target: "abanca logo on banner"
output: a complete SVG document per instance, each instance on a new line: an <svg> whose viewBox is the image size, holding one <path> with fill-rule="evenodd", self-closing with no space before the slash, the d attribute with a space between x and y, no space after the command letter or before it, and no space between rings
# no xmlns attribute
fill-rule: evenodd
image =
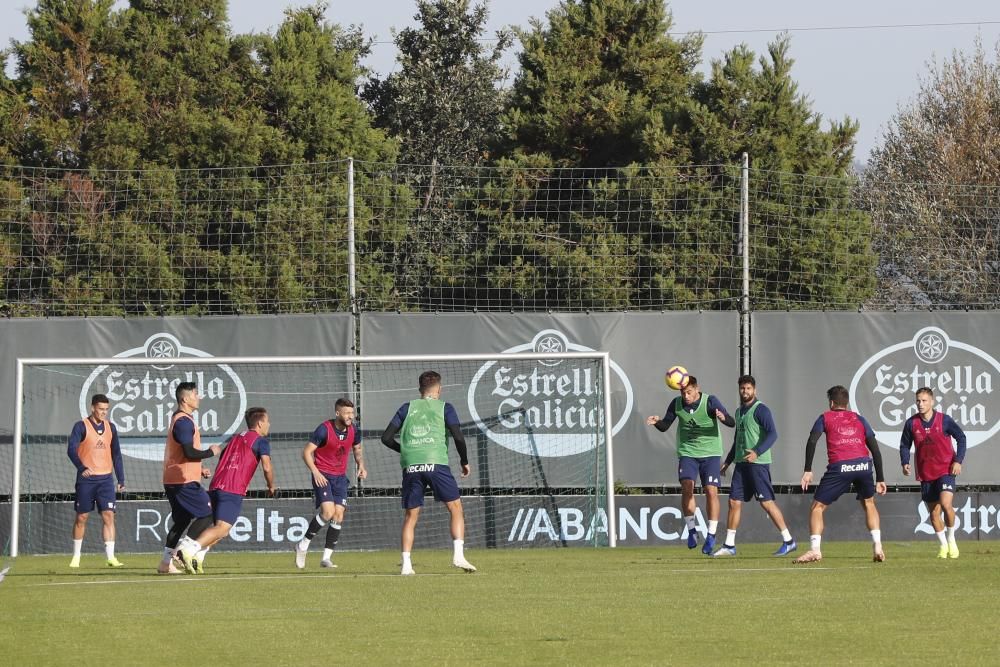
<svg viewBox="0 0 1000 667"><path fill-rule="evenodd" d="M509 364L490 360L478 370L469 385L467 397L470 414L477 425L493 442L515 452L545 457L561 457L584 453L595 448L604 427L604 420L599 371L596 365L583 360L530 361L512 360ZM593 348L570 342L566 335L556 329L546 329L535 335L531 342L509 348L503 353L560 353L568 351L594 352ZM618 420L613 425L612 432L617 433L625 424L633 407L633 390L627 375L617 363L611 360L613 394L619 387L625 396L625 405Z"/></svg>
<svg viewBox="0 0 1000 667"><path fill-rule="evenodd" d="M176 366L169 363L169 358L184 357L212 358L210 353L183 345L174 335L163 332L150 336L143 345L117 354L115 358L145 357L151 359L165 359L163 364L133 366L97 366L82 385L79 400L79 410L82 419L90 413L90 396L97 393L106 394L111 402L110 420L117 426L123 455L150 461L162 461L165 440L171 417L176 407L174 396L177 385L184 381L196 382L201 399L200 409L193 414L205 443L220 442L239 430L247 405L247 397L243 381L230 366L223 364L199 366Z"/></svg>
<svg viewBox="0 0 1000 667"><path fill-rule="evenodd" d="M906 420L916 413L915 393L921 386L929 387L935 394L935 409L952 417L966 433L968 448L980 445L1000 431L1000 397L993 395L993 385L1000 377L1000 362L987 352L973 345L951 339L943 329L931 326L920 329L911 340L892 345L871 356L857 370L850 387L851 408L868 418L880 444L898 449L900 436Z"/></svg>

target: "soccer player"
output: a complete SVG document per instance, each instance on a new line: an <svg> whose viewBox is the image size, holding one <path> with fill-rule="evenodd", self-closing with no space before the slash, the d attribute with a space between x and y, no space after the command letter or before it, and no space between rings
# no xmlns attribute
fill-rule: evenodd
<svg viewBox="0 0 1000 667"><path fill-rule="evenodd" d="M910 455L911 445L916 449L916 477L921 485L921 496L930 514L931 521L940 543L938 558L959 558L959 551L955 536L955 513L953 502L956 478L961 472L966 449L966 437L963 431L951 417L934 410L935 403L932 389L922 386L916 391L915 400L918 413L906 421L901 437L899 450L903 474L909 476L911 472ZM952 437L957 445L957 452L952 443Z"/></svg>
<svg viewBox="0 0 1000 667"><path fill-rule="evenodd" d="M741 403L736 412L736 428L734 442L721 469L721 475L725 476L728 468L735 460L735 465L728 506L727 534L722 547L712 555L716 557L736 555L735 536L741 520L742 503L748 502L755 497L781 534L782 543L773 556L784 556L796 550L797 546L786 526L781 510L776 504L770 473L773 446L777 438L777 432L770 409L757 399L755 378L749 374L738 378L738 387Z"/></svg>
<svg viewBox="0 0 1000 667"><path fill-rule="evenodd" d="M798 563L816 562L822 560L821 545L825 509L853 486L865 514L867 526L873 542L873 561L884 562L885 557L881 542L880 521L874 498L874 494L884 495L886 491L881 454L871 426L862 416L848 409L849 395L847 388L837 385L826 391L830 407L814 423L807 442L805 464L801 484L804 492L812 481L812 464L819 437L825 433L828 453L828 467L815 491L810 513L810 549L793 562ZM872 479L872 466L875 473L875 480Z"/></svg>
<svg viewBox="0 0 1000 667"><path fill-rule="evenodd" d="M69 567L77 569L80 565L81 553L87 520L90 512L97 507L103 522L102 534L104 541L107 566L116 568L124 566L115 556L115 523L116 491L124 491L124 470L117 430L114 424L107 419L110 403L106 394L95 394L91 401L91 411L88 417L75 423L69 438L67 452L68 456L77 470L74 507L76 516L72 531L73 539L73 553ZM118 483L116 488L112 474L112 469Z"/></svg>
<svg viewBox="0 0 1000 667"><path fill-rule="evenodd" d="M182 382L174 389L177 408L171 419L164 453L163 480L164 488L171 510L173 524L167 534L163 556L157 571L162 574L176 573L172 560L179 547L187 546L187 542L181 545L181 538L187 530L186 540L196 540L212 523L212 508L210 498L199 480L210 477L210 471L200 462L219 454L221 447L212 444L209 449L201 449L201 438L199 429L192 415L201 402L195 382ZM203 551L197 554L194 563L196 572L202 572Z"/></svg>
<svg viewBox="0 0 1000 667"><path fill-rule="evenodd" d="M470 474L466 444L457 413L452 405L440 400L442 388L440 373L426 370L418 379L420 398L401 405L381 437L382 444L400 453L402 471L402 505L404 509L404 519L401 532L402 575L414 575L411 556L416 526L426 489L431 489L436 500L444 503L450 515L450 530L453 541L453 566L473 573L477 570L464 556L464 517L459 488L448 465L447 434L451 435L460 458L463 479Z"/></svg>
<svg viewBox="0 0 1000 667"><path fill-rule="evenodd" d="M687 544L690 549L696 548L698 542L695 519L696 503L694 496L695 481L699 478L706 498L708 521L708 532L702 554L711 555L714 548L720 512L718 492L721 476L721 463L723 448L719 422L731 428L737 423L715 396L701 393L696 376L689 376L689 380L680 391L680 395L670 402L664 417L648 416L646 423L665 433L675 420L679 420L677 435L677 453L679 460L679 479L682 490L682 509L688 532Z"/></svg>
<svg viewBox="0 0 1000 667"><path fill-rule="evenodd" d="M367 472L364 462L360 427L355 422L355 406L348 398L339 398L335 404L335 417L318 426L303 450L303 458L312 476L315 504L318 511L308 526L303 538L296 546L296 566L300 569L305 568L307 551L311 541L322 528L328 525L321 567L333 568L332 555L340 535L346 509L346 500L348 492L347 461L348 451L352 451L357 469L357 478L366 479Z"/></svg>
<svg viewBox="0 0 1000 667"><path fill-rule="evenodd" d="M277 490L274 483L274 475L270 457L270 448L267 436L270 428L269 415L264 407L252 407L244 414L248 430L233 436L223 450L210 486L209 495L212 505L214 524L199 535L195 541L190 542L178 552L187 572L194 573L197 554L210 548L227 535L240 514L241 506L252 478L259 464L264 473L269 495L274 498Z"/></svg>

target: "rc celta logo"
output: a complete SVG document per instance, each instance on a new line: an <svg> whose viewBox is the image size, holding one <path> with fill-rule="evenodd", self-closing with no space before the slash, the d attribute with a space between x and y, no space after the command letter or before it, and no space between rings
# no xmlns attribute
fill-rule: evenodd
<svg viewBox="0 0 1000 667"><path fill-rule="evenodd" d="M557 360L535 361L512 360L508 362L489 361L479 369L470 383L467 396L470 414L483 433L498 445L519 453L545 457L560 457L584 453L595 448L604 428L603 405L599 372L594 363L583 360ZM593 348L570 342L565 334L555 329L546 329L535 335L531 342L509 348L504 353L557 353L578 351L593 352ZM633 407L633 388L623 369L612 360L612 395L624 396L624 403L611 430L615 434L624 426Z"/></svg>
<svg viewBox="0 0 1000 667"><path fill-rule="evenodd" d="M1000 377L1000 362L987 352L970 344L951 339L943 329L931 326L920 329L911 340L889 346L866 360L857 371L850 386L851 408L868 418L880 444L898 449L900 435L906 420L916 413L914 393L921 387L927 386L935 393L935 409L952 417L966 433L968 447L974 447L983 443L1000 431L1000 397L994 397L994 385Z"/></svg>
<svg viewBox="0 0 1000 667"><path fill-rule="evenodd" d="M170 364L169 359L179 357L213 357L209 353L184 345L174 336L165 332L151 335L143 345L117 354L116 358L146 357L152 359L164 359L164 363L147 366L97 366L84 383L79 396L79 410L82 418L90 413L90 396L97 393L106 394L111 402L110 420L117 426L123 455L150 461L162 461L164 444L171 417L176 408L174 395L177 385L185 381L196 382L201 399L200 409L193 414L206 444L220 442L239 430L247 405L246 391L240 377L230 366L223 364L191 366Z"/></svg>

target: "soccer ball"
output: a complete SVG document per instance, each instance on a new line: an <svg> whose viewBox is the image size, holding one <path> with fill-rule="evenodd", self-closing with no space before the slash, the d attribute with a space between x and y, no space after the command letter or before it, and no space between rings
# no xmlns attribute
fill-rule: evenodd
<svg viewBox="0 0 1000 667"><path fill-rule="evenodd" d="M689 375L686 369L680 366L673 366L667 370L665 377L665 383L670 389L679 390L686 386L689 379Z"/></svg>

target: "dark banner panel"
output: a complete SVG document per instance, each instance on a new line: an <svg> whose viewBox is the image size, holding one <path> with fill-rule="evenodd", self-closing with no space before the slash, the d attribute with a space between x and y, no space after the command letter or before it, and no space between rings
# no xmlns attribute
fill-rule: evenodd
<svg viewBox="0 0 1000 667"><path fill-rule="evenodd" d="M681 365L697 376L704 391L717 394L729 410L735 410L739 319L737 313L667 313L515 314L490 313L484 314L366 314L362 316L362 350L365 355L518 352L609 351L612 362L611 383L616 480L633 486L676 484L675 431L665 434L645 425L646 416L665 414L667 402L677 395L663 384L665 371L672 365ZM537 369L518 380L493 363L468 368L465 377L445 379L447 399L453 402L462 421L477 424L491 453L500 447L507 458L535 456L554 479L558 479L594 446L581 438L569 439L573 429L565 427L566 408L573 408L568 417L575 421L578 407L592 407L594 396L582 365L562 361L558 366L535 364ZM519 445L527 440L515 438L526 426L508 411L518 391L522 400L539 404L533 429L530 449ZM413 387L408 395L392 396L396 404L374 408L375 396L365 394L365 415L391 414L399 403L415 396ZM730 444L732 431L724 432L726 447Z"/></svg>
<svg viewBox="0 0 1000 667"><path fill-rule="evenodd" d="M164 433L174 405L169 383L189 379L196 381L204 398L199 417L205 439L215 443L244 428L242 413L251 404L267 406L275 415L273 428L280 443L282 433L306 432L316 427L314 414L307 420L295 419L304 413L303 395L330 402L323 392L338 396L351 391L353 384L349 365L321 374L300 367L241 373L239 368L210 364L211 356L340 356L353 354L355 318L347 314L194 318L176 317L137 319L103 318L20 319L0 320L0 366L6 379L0 387L0 493L9 493L13 458L11 442L14 416L15 369L17 358L118 357L205 357L208 365L190 373L180 366L145 366L133 376L123 372L125 367L53 367L26 378L25 429L36 450L25 449L22 488L31 493L72 491L76 471L66 456L66 443L73 424L88 413L91 394L106 393L111 400L111 416L122 439L127 481L132 490L159 490ZM295 448L275 448L276 468L301 467L302 438L296 437Z"/></svg>
<svg viewBox="0 0 1000 667"><path fill-rule="evenodd" d="M815 420L827 408L826 389L841 384L850 390L852 408L867 418L876 434L886 465L886 480L891 484L914 484L914 478L902 475L899 457L900 436L906 419L915 413L914 392L925 385L934 391L938 409L949 415L965 430L969 447L959 483L1000 483L1000 337L1000 313L773 313L763 312L753 314L753 369L760 398L772 408L780 435L771 472L776 482L795 483L802 475L805 441ZM821 443L813 470L820 471L825 467L825 450Z"/></svg>
<svg viewBox="0 0 1000 667"><path fill-rule="evenodd" d="M487 498L472 495L463 499L467 525L467 544L470 548L581 546L606 543L607 517L604 510L594 510L592 500L582 496L514 496ZM293 544L301 538L313 513L310 499L247 500L229 538L218 546L218 550L287 551L291 565ZM678 496L617 496L618 545L625 546L682 545L687 536ZM363 497L351 499L338 550L397 549L402 515L397 497ZM71 502L27 503L22 506L21 553L69 553L73 510ZM128 501L120 503L117 515L117 547L120 552L159 552L171 519L166 501ZM918 493L894 493L878 499L884 542L924 540L937 545L925 510ZM955 497L959 541L1000 539L1000 493L959 492ZM825 540L869 540L860 505L845 498L827 510ZM440 505L429 503L420 520L416 548L450 548L447 512ZM808 510L812 495L794 494L777 497L790 529L804 552L808 543ZM776 530L756 503L747 503L738 535L739 543L780 542ZM84 548L91 553L100 553L99 521L92 517ZM10 505L0 503L0 536L9 531ZM704 535L706 523L699 509L698 530Z"/></svg>

